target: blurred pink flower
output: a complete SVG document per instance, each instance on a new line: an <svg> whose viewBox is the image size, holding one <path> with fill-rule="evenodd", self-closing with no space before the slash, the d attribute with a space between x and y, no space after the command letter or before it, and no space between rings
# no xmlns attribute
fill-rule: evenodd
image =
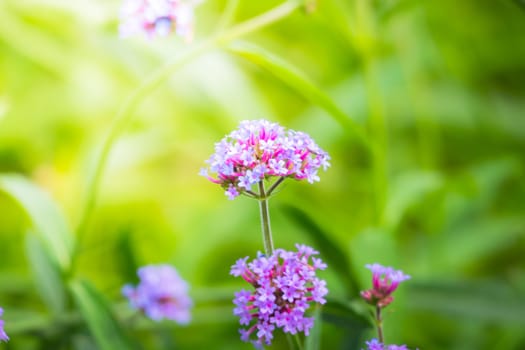
<svg viewBox="0 0 525 350"><path fill-rule="evenodd" d="M121 10L121 23L119 29L121 37L127 37L143 33L150 38L158 36L166 36L170 34L174 31L187 41L191 41L193 37L193 26L194 16L193 12L197 1L181 0L124 0Z"/></svg>

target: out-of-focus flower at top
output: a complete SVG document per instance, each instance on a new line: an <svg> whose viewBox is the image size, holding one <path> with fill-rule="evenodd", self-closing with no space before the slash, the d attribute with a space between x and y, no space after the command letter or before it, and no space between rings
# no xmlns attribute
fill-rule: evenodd
<svg viewBox="0 0 525 350"><path fill-rule="evenodd" d="M185 324L189 322L191 317L190 312L192 305L192 301L188 295L188 284L180 277L175 268L169 265L150 265L142 267L138 270L138 274L140 281L136 287L129 285L124 286L122 290L123 295L127 297L132 307L141 311L150 318L156 321L167 319L175 321L181 324Z"/></svg>
<svg viewBox="0 0 525 350"><path fill-rule="evenodd" d="M215 144L215 152L207 161L209 168L203 168L200 173L211 181L221 185L229 199L233 199L242 193L257 198L263 194L253 192L252 187L264 180L275 180L274 184L279 184L284 178L292 178L298 180L306 179L310 184L319 181L318 171L320 167L326 170L329 166L330 156L316 144L306 133L288 130L278 124L263 120L247 120L241 122L239 128L223 138L220 142ZM276 187L271 187L267 196Z"/></svg>
<svg viewBox="0 0 525 350"><path fill-rule="evenodd" d="M385 345L380 342L376 339L372 339L371 341L366 341L367 349L364 350L409 350L407 346L405 345Z"/></svg>
<svg viewBox="0 0 525 350"><path fill-rule="evenodd" d="M119 29L121 37L128 37L144 33L147 37L152 38L158 36L166 36L175 31L179 35L187 41L191 41L193 37L194 8L197 2L189 0L124 0L121 10L121 21Z"/></svg>
<svg viewBox="0 0 525 350"><path fill-rule="evenodd" d="M361 295L368 303L382 308L385 307L393 301L393 296L391 295L397 288L399 284L403 281L410 279L410 275L406 275L400 270L395 270L391 267L385 267L379 264L376 263L372 264L367 264L366 267L372 271L372 278L373 288L368 290L362 291Z"/></svg>
<svg viewBox="0 0 525 350"><path fill-rule="evenodd" d="M271 256L267 257L261 254L251 262L247 263L248 257L239 260L231 267L231 275L240 276L254 287L254 290L242 290L236 293L234 300L235 307L234 314L240 317L240 324L248 327L240 330L242 340L252 342L258 349L264 345L270 345L273 338L273 330L280 327L285 333L295 334L302 331L307 336L313 325L314 318L305 316L305 312L310 306L310 302L324 304L326 301L324 297L328 292L325 281L317 278L315 273L317 269L323 270L327 267L319 258L313 257L319 253L308 246L296 245L298 252L291 252L280 249L275 250Z"/></svg>
<svg viewBox="0 0 525 350"><path fill-rule="evenodd" d="M4 330L4 321L0 319L0 341L5 341L9 340L9 338ZM1 307L0 309L0 317L1 317L3 313L3 309Z"/></svg>

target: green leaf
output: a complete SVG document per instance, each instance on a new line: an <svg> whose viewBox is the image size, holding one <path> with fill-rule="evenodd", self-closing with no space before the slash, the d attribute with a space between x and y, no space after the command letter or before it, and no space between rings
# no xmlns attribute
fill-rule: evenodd
<svg viewBox="0 0 525 350"><path fill-rule="evenodd" d="M300 94L306 99L324 109L336 121L351 133L361 142L368 147L368 142L364 133L363 128L341 110L330 97L326 94L306 77L304 73L300 71L292 64L270 53L262 48L250 44L242 43L237 43L227 48L232 52L244 58L266 70L294 90Z"/></svg>
<svg viewBox="0 0 525 350"><path fill-rule="evenodd" d="M88 282L82 281L73 281L70 285L70 289L77 305L90 331L94 337L99 349L103 350L128 349L133 349L132 343L126 335L114 316L109 305L103 296L93 287Z"/></svg>
<svg viewBox="0 0 525 350"><path fill-rule="evenodd" d="M327 322L332 323L340 327L358 330L366 330L372 328L373 325L371 317L367 316L367 309L357 302L353 303L337 299L329 298L327 303L322 307L322 319Z"/></svg>
<svg viewBox="0 0 525 350"><path fill-rule="evenodd" d="M313 314L314 320L314 325L305 341L305 350L321 350L321 337L322 323L321 310L321 306L317 305Z"/></svg>
<svg viewBox="0 0 525 350"><path fill-rule="evenodd" d="M458 281L458 282L411 283L408 288L406 307L414 310L439 314L454 318L472 319L493 324L506 324L525 325L525 301L519 293L504 285L501 281L481 282Z"/></svg>
<svg viewBox="0 0 525 350"><path fill-rule="evenodd" d="M49 252L44 247L41 240L34 235L28 234L25 241L26 253L28 257L38 291L48 308L56 314L60 314L64 312L66 308L66 292L63 286L61 272L55 261L49 256Z"/></svg>
<svg viewBox="0 0 525 350"><path fill-rule="evenodd" d="M399 223L408 209L424 200L427 194L438 189L442 186L443 181L440 175L436 173L426 172L419 172L415 171L404 174L396 179L392 185L388 202L386 206L384 215L386 225L393 230Z"/></svg>
<svg viewBox="0 0 525 350"><path fill-rule="evenodd" d="M63 215L51 197L41 189L23 177L18 175L0 175L0 191L3 191L14 199L20 205L30 218L34 229L42 238L51 256L56 262L63 272L69 270L72 255L74 238L67 225Z"/></svg>
<svg viewBox="0 0 525 350"><path fill-rule="evenodd" d="M349 295L357 295L361 289L359 286L357 277L350 268L350 264L348 256L337 243L333 242L329 235L305 212L298 208L288 205L284 205L283 210L298 226L302 227L304 231L315 243L316 248L321 252L323 258L331 268L336 271L346 287Z"/></svg>
<svg viewBox="0 0 525 350"><path fill-rule="evenodd" d="M478 221L470 222L466 222L462 225L454 228L442 235L436 238L432 246L432 262L437 270L455 271L478 261L482 258L503 250L516 244L518 237L523 236L523 227L525 227L525 218L522 215L505 217L488 217Z"/></svg>

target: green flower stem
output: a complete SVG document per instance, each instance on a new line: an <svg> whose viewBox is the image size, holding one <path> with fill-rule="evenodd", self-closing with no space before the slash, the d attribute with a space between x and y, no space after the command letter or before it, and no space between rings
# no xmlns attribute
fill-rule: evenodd
<svg viewBox="0 0 525 350"><path fill-rule="evenodd" d="M266 193L267 196L270 196L273 192L285 179L285 177L281 177L276 181L274 182Z"/></svg>
<svg viewBox="0 0 525 350"><path fill-rule="evenodd" d="M93 170L88 180L85 203L82 211L77 229L78 242L73 257L77 255L81 241L87 230L92 213L95 208L101 181L113 145L129 123L132 118L132 113L139 103L162 83L174 72L197 57L209 51L226 45L232 41L283 19L300 7L302 1L296 0L289 0L262 14L215 35L189 48L185 51L169 60L165 65L152 72L124 101L116 114L114 122L99 150Z"/></svg>
<svg viewBox="0 0 525 350"><path fill-rule="evenodd" d="M300 340L299 335L297 332L294 336L295 341L298 349L301 350L303 350L303 347Z"/></svg>
<svg viewBox="0 0 525 350"><path fill-rule="evenodd" d="M270 219L268 202L269 200L265 191L264 182L260 180L259 185L259 202L261 222L263 236L263 240L265 252L266 256L271 256L274 250L273 245Z"/></svg>
<svg viewBox="0 0 525 350"><path fill-rule="evenodd" d="M223 30L230 25L234 18L240 3L240 0L228 0L228 1L224 9L221 17L218 23L216 31L219 32Z"/></svg>
<svg viewBox="0 0 525 350"><path fill-rule="evenodd" d="M378 339L383 345L384 343L383 328L382 321L383 323L381 312L381 307L377 306L376 307L375 314L376 324L378 335Z"/></svg>
<svg viewBox="0 0 525 350"><path fill-rule="evenodd" d="M303 350L304 348L301 343L300 340L299 335L296 333L295 335L289 334L291 333L286 333L286 337L288 344L288 345L291 350Z"/></svg>
<svg viewBox="0 0 525 350"><path fill-rule="evenodd" d="M388 138L387 125L384 106L378 81L379 81L376 58L377 53L377 32L373 9L370 4L369 0L357 0L355 9L356 17L356 33L357 31L356 43L362 59L364 77L368 103L369 116L368 125L372 143L373 171L374 201L374 214L377 224L381 225L383 220L384 209L387 198L388 188L388 156L387 152L388 142Z"/></svg>

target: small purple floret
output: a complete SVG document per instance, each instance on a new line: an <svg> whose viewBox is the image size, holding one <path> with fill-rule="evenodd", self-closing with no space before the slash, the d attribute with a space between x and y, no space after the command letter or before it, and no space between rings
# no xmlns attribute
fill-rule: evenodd
<svg viewBox="0 0 525 350"><path fill-rule="evenodd" d="M371 341L366 341L367 349L364 350L409 350L407 346L405 345L385 345L380 342L376 339L372 339Z"/></svg>
<svg viewBox="0 0 525 350"><path fill-rule="evenodd" d="M362 298L366 300L370 304L381 307L385 307L393 301L393 296L391 295L397 288L400 283L411 278L409 275L405 275L401 270L395 270L391 267L385 267L377 263L372 264L367 264L366 267L372 271L372 280L373 288L368 290L362 291L361 294Z"/></svg>
<svg viewBox="0 0 525 350"><path fill-rule="evenodd" d="M0 319L0 341L8 341L9 339L9 338L4 330L4 321ZM4 309L0 308L0 318L3 314L3 310Z"/></svg>
<svg viewBox="0 0 525 350"><path fill-rule="evenodd" d="M240 329L242 341L251 342L259 348L265 345L270 345L273 338L273 331L277 328L281 328L285 333L295 334L301 332L307 335L313 326L314 318L304 315L312 302L322 304L326 302L325 296L328 292L325 281L315 277L315 271L325 269L326 265L319 258L309 258L319 253L307 246L297 245L298 252L291 252L278 249L269 258L259 253L257 258L247 264L248 257L239 260L231 267L231 275L240 276L254 287L253 291L243 290L236 293L233 301L235 305L234 314L240 317L240 325L248 327Z"/></svg>
<svg viewBox="0 0 525 350"><path fill-rule="evenodd" d="M329 166L330 156L318 146L307 134L291 130L286 130L278 124L263 120L247 120L241 122L239 128L228 135L215 145L215 152L207 161L210 169L201 169L200 175L207 177L211 181L221 185L225 190L228 198L232 199L243 193L250 193L254 185L263 180L282 178L292 178L298 180L306 179L310 184L319 180L318 171L321 167L325 171Z"/></svg>
<svg viewBox="0 0 525 350"><path fill-rule="evenodd" d="M124 286L122 290L123 295L128 298L131 307L142 311L148 317L155 321L159 321L163 319L169 319L181 324L187 324L191 319L190 310L192 306L192 301L188 295L188 284L180 277L175 268L169 265L149 265L138 269L138 275L141 282L135 287L128 285Z"/></svg>

